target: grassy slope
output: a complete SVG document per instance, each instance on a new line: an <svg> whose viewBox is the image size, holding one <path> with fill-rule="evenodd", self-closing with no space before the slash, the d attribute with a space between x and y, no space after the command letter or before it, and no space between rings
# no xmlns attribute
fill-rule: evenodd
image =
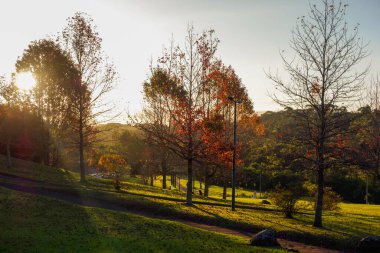
<svg viewBox="0 0 380 253"><path fill-rule="evenodd" d="M284 237L313 244L339 248L353 247L361 237L380 234L380 206L366 205L342 204L341 212L324 212L324 219L325 230L312 227L313 213L309 211L296 215L294 219L284 219L281 213L277 212L274 206L268 206L256 204L245 204L235 212L231 212L227 202L216 199L209 199L198 196L194 196L195 206L191 207L184 204L185 194L174 190L170 191L143 185L136 182L125 182L121 193L113 192L111 181L103 179L89 179L86 186L81 186L77 183L78 175L64 170L58 170L46 167L42 167L31 163L17 162L18 169L8 172L15 174L22 175L26 177L63 183L77 188L78 194L89 195L104 198L127 205L132 208L150 210L156 213L219 225L232 228L236 228L254 232L263 228L272 227Z"/></svg>
<svg viewBox="0 0 380 253"><path fill-rule="evenodd" d="M206 252L251 252L255 249L260 252L284 252L284 250L276 249L271 250L262 248L254 248L249 246L246 241L238 237L222 235L192 228L175 222L155 220L139 216L99 209L79 206L48 198L17 192L0 187L0 252Z"/></svg>

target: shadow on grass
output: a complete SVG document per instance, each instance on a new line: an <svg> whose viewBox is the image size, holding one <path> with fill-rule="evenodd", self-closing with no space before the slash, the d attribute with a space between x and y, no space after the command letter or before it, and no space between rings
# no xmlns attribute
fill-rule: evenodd
<svg viewBox="0 0 380 253"><path fill-rule="evenodd" d="M83 207L70 205L55 200L45 199L37 195L29 195L23 194L2 188L0 192L0 198L1 202L0 209L1 214L0 247L0 252L50 252L58 249L62 252L84 252L94 248L96 237L100 240L101 236L98 235L96 226L92 223L89 215ZM71 216L75 214L75 218Z"/></svg>

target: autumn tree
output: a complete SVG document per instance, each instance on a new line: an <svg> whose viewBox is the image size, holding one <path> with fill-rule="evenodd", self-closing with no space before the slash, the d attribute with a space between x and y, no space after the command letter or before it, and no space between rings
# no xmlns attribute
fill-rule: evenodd
<svg viewBox="0 0 380 253"><path fill-rule="evenodd" d="M220 170L218 174L223 176L223 198L226 199L226 194L227 184L231 174L233 147L232 143L233 131L233 104L228 97L232 96L241 101L237 109L237 119L239 127L239 137L247 136L245 143L249 143L249 140L253 140L255 136L261 132L258 118L253 109L253 104L241 80L231 66L224 66L222 62L219 60L212 63L207 73L207 78L208 82L204 84L205 96L203 98L204 105L202 127L202 139L204 143L204 150L200 159L204 168L205 196L208 195L209 180L216 172L215 167ZM239 140L237 150L237 157L239 157L243 149L242 142ZM242 163L241 159L237 160L238 165Z"/></svg>
<svg viewBox="0 0 380 253"><path fill-rule="evenodd" d="M128 171L127 163L124 158L120 155L116 154L106 154L101 156L98 162L98 166L100 170L104 172L107 175L114 177L115 181L115 189L120 190L121 186L120 181L122 176L126 174Z"/></svg>
<svg viewBox="0 0 380 253"><path fill-rule="evenodd" d="M138 126L149 136L150 140L160 146L164 146L171 150L180 157L187 161L187 174L188 178L187 189L187 204L192 205L193 164L200 154L202 145L202 141L199 137L201 129L201 123L203 104L202 98L204 79L203 71L205 66L202 60L206 54L208 58L212 58L215 52L217 43L217 39L207 36L207 32L197 35L192 26L189 26L185 41L185 46L182 48L172 44L169 48L165 50L163 56L159 58L157 65L152 67L152 74L148 81L144 84L144 96L146 103L143 114L143 118Z"/></svg>
<svg viewBox="0 0 380 253"><path fill-rule="evenodd" d="M86 147L95 140L95 135L97 132L95 125L101 116L105 117L107 113L109 114L112 108L106 103L102 101L104 95L111 91L117 78L117 75L113 64L109 63L102 50L102 40L96 30L96 26L92 24L93 20L87 15L83 13L77 13L72 17L68 18L67 25L64 29L60 38L60 42L72 59L78 72L78 77L74 83L74 88L72 94L73 99L71 109L69 122L68 126L73 132L72 142L79 150L80 181L85 183L85 163L84 152Z"/></svg>
<svg viewBox="0 0 380 253"><path fill-rule="evenodd" d="M367 55L366 46L359 37L357 25L353 30L349 30L348 25L345 19L347 5L340 3L336 4L332 1L323 0L321 10L316 5L312 5L309 14L298 19L297 24L292 34L290 45L295 54L294 59L288 60L282 52L281 57L286 71L290 76L290 81L285 81L277 75L268 73L268 77L274 81L276 88L280 94L273 96L275 102L284 107L293 108L294 116L302 127L300 133L295 137L299 144L309 147L311 151L306 158L312 161L317 175L318 187L314 226L322 228L322 215L324 180L325 170L331 167L329 156L335 145L334 140L341 132L342 125L348 124L342 106L351 104L358 99L359 92L362 88L363 81L368 69L356 72L355 68Z"/></svg>
<svg viewBox="0 0 380 253"><path fill-rule="evenodd" d="M63 133L65 132L67 119L69 118L70 108L72 104L72 86L78 75L78 73L71 59L65 51L57 43L52 40L46 39L31 42L20 58L16 61L16 73L27 72L32 73L36 83L32 91L32 99L35 105L38 115L49 130L48 135L44 138L48 138L47 156L45 160L47 164L56 165L59 161L59 150L62 143Z"/></svg>

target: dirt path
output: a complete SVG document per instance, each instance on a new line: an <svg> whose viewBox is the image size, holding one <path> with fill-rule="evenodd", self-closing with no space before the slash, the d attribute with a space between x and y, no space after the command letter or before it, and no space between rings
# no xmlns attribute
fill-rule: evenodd
<svg viewBox="0 0 380 253"><path fill-rule="evenodd" d="M231 235L240 236L248 239L252 237L252 234L244 232L216 226L198 223L174 218L170 218L158 215L148 212L132 210L124 206L113 203L105 200L101 200L87 197L85 198L77 194L73 194L60 192L56 189L49 189L48 186L52 184L41 184L41 182L5 175L0 173L0 186L2 186L14 190L27 193L50 197L72 203L85 206L101 208L118 211L122 211L147 217L164 220L176 221L189 226L209 231ZM331 250L315 246L313 246L302 243L290 241L283 239L278 239L281 246L285 248L297 250L302 253L337 253L340 251Z"/></svg>

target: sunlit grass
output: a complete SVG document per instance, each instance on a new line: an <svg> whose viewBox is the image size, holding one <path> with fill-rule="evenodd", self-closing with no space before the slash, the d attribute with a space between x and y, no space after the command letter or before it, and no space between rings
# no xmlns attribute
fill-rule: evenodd
<svg viewBox="0 0 380 253"><path fill-rule="evenodd" d="M254 250L258 252L286 252L281 249L254 248L248 245L248 241L238 237L218 234L189 227L176 222L162 221L124 213L109 211L104 209L84 207L34 195L13 191L0 187L0 252L250 252Z"/></svg>
<svg viewBox="0 0 380 253"><path fill-rule="evenodd" d="M236 212L231 212L230 201L225 201L218 197L207 198L194 194L194 206L187 206L185 202L186 198L185 193L173 188L169 190L162 190L159 185L153 187L141 184L139 178L129 178L123 183L121 192L114 191L112 179L100 179L88 177L87 184L83 185L78 184L79 177L77 173L37 165L30 163L19 162L20 168L9 170L1 166L0 170L30 178L50 182L56 182L68 186L67 190L74 190L83 197L91 197L103 199L124 205L133 210L143 210L166 216L207 223L242 230L254 232L270 227L279 232L279 236L312 244L338 248L354 247L360 238L370 235L380 235L380 205L340 204L341 210L330 212L325 212L323 217L324 225L323 230L312 226L314 215L312 209L302 209L300 213L295 215L295 219L286 219L273 204L269 205L260 204L261 199L243 198L238 198L238 207ZM215 191L218 195L221 187Z"/></svg>

